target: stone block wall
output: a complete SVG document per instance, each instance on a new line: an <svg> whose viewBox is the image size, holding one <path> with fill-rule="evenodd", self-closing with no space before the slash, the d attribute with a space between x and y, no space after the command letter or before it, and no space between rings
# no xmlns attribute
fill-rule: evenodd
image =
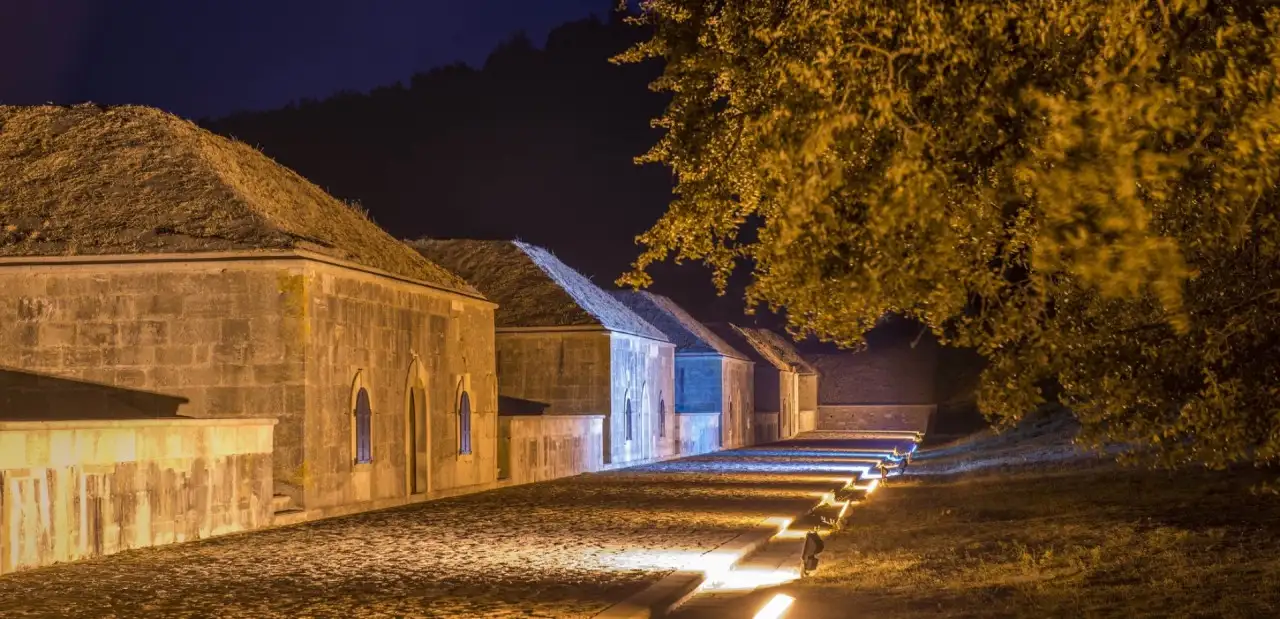
<svg viewBox="0 0 1280 619"><path fill-rule="evenodd" d="M498 391L502 396L548 404L547 412L554 414L608 414L611 405L610 390L610 366L611 342L608 332L601 330L580 332L562 331L505 331L498 334L496 342Z"/></svg>
<svg viewBox="0 0 1280 619"><path fill-rule="evenodd" d="M675 412L680 413L694 413L721 412L725 400L722 356L705 354L687 354L675 353L676 382L675 393Z"/></svg>
<svg viewBox="0 0 1280 619"><path fill-rule="evenodd" d="M736 448L752 444L754 440L754 414L755 410L754 391L754 375L753 364L748 361L724 357L721 364L723 408L724 414L721 421L722 438L721 443L723 448Z"/></svg>
<svg viewBox="0 0 1280 619"><path fill-rule="evenodd" d="M755 444L762 444L774 442L779 440L779 412L761 412L757 411L754 415L754 440Z"/></svg>
<svg viewBox="0 0 1280 619"><path fill-rule="evenodd" d="M721 415L717 413L678 413L676 416L678 420L678 428L679 456L689 456L719 451L722 447L721 438Z"/></svg>
<svg viewBox="0 0 1280 619"><path fill-rule="evenodd" d="M669 414L675 394L675 358L673 344L619 333L612 333L610 362L612 386L611 414L605 426L606 464L618 465L657 458L675 453L675 421L670 414L659 415L659 406L665 405ZM630 441L626 436L626 417L629 406L631 411L633 427ZM659 429L659 421L665 421L667 427Z"/></svg>
<svg viewBox="0 0 1280 619"><path fill-rule="evenodd" d="M538 482L601 470L603 463L603 415L531 415L527 416L499 416L499 469L501 478L515 484Z"/></svg>
<svg viewBox="0 0 1280 619"><path fill-rule="evenodd" d="M305 269L301 260L161 260L143 257L130 262L35 260L20 266L0 265L0 364L26 373L81 382L84 407L67 405L67 392L57 389L58 410L39 404L41 398L31 391L22 396L27 406L8 409L41 418L89 414L100 417L215 416L268 417L278 419L274 462L279 475L295 470L302 464L303 416L306 398L304 369L307 331L304 302L299 285ZM108 390L94 390L93 385L126 389L138 395L126 401Z"/></svg>
<svg viewBox="0 0 1280 619"><path fill-rule="evenodd" d="M306 459L287 481L304 489L303 505L311 510L402 497L410 494L492 483L497 477L497 395L492 304L392 278L321 263L309 263L305 276L297 281L297 289L306 301L308 356L306 367ZM354 393L363 387L370 398L372 463L355 463ZM464 390L469 396L472 414L472 454L460 454L459 401ZM411 469L410 462L421 453L430 465ZM415 389L414 407L411 411L409 390ZM412 475L427 474L427 480L413 480ZM425 437L429 445L417 445ZM424 427L415 432L415 422Z"/></svg>
<svg viewBox="0 0 1280 619"><path fill-rule="evenodd" d="M272 419L174 419L156 420L0 422L0 574L56 563L106 555L124 550L192 540L269 526L272 518Z"/></svg>
<svg viewBox="0 0 1280 619"><path fill-rule="evenodd" d="M799 375L790 371L779 371L779 402L778 438L790 438L798 432L798 421L800 406L800 394Z"/></svg>
<svg viewBox="0 0 1280 619"><path fill-rule="evenodd" d="M822 405L819 410L817 425L819 430L845 431L910 431L927 432L930 422L936 411L936 405Z"/></svg>

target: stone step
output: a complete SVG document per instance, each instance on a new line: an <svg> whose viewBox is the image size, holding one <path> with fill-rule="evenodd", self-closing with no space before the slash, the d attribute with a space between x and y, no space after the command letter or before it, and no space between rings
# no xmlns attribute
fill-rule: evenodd
<svg viewBox="0 0 1280 619"><path fill-rule="evenodd" d="M287 511L293 508L293 504L292 497L282 494L275 494L272 499L272 510L277 513Z"/></svg>
<svg viewBox="0 0 1280 619"><path fill-rule="evenodd" d="M273 526L284 526L304 522L308 519L306 510L299 508L290 508L285 510L275 512L273 522Z"/></svg>

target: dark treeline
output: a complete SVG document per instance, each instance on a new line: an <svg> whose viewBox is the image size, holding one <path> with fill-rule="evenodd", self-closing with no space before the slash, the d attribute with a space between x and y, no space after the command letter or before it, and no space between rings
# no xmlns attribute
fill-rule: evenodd
<svg viewBox="0 0 1280 619"><path fill-rule="evenodd" d="M365 93L343 92L321 101L305 100L277 110L238 114L202 123L210 129L254 145L342 199L360 202L378 223L400 238L431 237L518 238L546 246L601 285L610 286L638 253L633 240L663 213L671 197L670 171L658 166L636 166L634 157L646 151L661 135L649 122L661 112L667 98L646 87L662 68L656 64L617 66L607 60L647 34L613 15L607 21L591 18L562 25L551 32L541 50L520 34L494 49L482 68L447 66L414 75L407 85L399 83ZM695 266L658 268L656 291L668 294L708 321L741 318L741 290L716 299L706 270Z"/></svg>

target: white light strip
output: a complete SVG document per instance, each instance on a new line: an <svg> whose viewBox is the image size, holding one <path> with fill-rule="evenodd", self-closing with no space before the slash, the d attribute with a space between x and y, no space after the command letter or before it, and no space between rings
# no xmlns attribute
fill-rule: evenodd
<svg viewBox="0 0 1280 619"><path fill-rule="evenodd" d="M794 602L794 598L785 594L777 594L755 615L753 619L780 619L786 612Z"/></svg>

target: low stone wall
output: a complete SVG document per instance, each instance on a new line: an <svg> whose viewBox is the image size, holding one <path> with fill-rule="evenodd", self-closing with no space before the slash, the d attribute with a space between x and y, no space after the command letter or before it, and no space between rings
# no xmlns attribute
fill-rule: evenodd
<svg viewBox="0 0 1280 619"><path fill-rule="evenodd" d="M531 415L527 416L499 416L499 478L514 484L543 481L601 470L603 466L603 415Z"/></svg>
<svg viewBox="0 0 1280 619"><path fill-rule="evenodd" d="M679 455L688 456L708 453L720 450L722 446L721 433L721 415L717 412L711 413L677 413L677 439L679 447Z"/></svg>
<svg viewBox="0 0 1280 619"><path fill-rule="evenodd" d="M928 430L929 423L936 410L936 405L820 405L818 413L817 429L836 431L913 431L924 432Z"/></svg>
<svg viewBox="0 0 1280 619"><path fill-rule="evenodd" d="M106 555L129 549L193 540L268 526L272 523L272 438L275 419L179 419L23 422L0 422L0 574L56 563Z"/></svg>
<svg viewBox="0 0 1280 619"><path fill-rule="evenodd" d="M775 442L779 440L779 412L756 412L754 415L754 424L755 444L761 444Z"/></svg>

